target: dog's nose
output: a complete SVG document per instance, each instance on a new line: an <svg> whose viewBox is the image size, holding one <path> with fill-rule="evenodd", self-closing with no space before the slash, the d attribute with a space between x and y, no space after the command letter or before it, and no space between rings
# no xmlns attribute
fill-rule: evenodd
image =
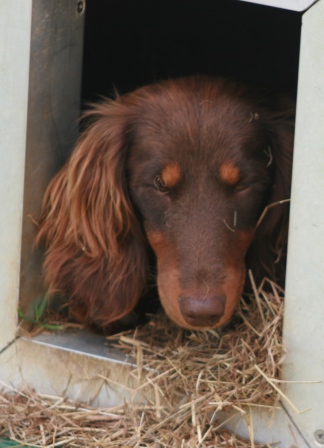
<svg viewBox="0 0 324 448"><path fill-rule="evenodd" d="M224 313L225 309L225 297L221 296L213 296L201 298L202 297L194 297L186 296L179 298L179 304L182 315L186 322L192 326L199 327L210 327L216 324L220 319Z"/></svg>

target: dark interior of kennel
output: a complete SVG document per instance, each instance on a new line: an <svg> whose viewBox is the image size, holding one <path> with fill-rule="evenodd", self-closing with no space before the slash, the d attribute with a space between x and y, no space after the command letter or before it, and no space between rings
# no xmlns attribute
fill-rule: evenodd
<svg viewBox="0 0 324 448"><path fill-rule="evenodd" d="M297 82L301 20L301 13L232 0L143 0L92 0L87 3L85 30L82 98L86 101L94 101L99 95L112 96L115 88L120 94L159 79L197 74L203 74L232 77L259 87L296 94Z"/></svg>

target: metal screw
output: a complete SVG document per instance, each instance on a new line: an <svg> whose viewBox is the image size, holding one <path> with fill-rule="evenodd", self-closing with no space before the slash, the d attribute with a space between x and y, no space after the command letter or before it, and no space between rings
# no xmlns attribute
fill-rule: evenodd
<svg viewBox="0 0 324 448"><path fill-rule="evenodd" d="M85 6L84 4L84 1L78 1L77 4L77 11L80 15L84 10Z"/></svg>
<svg viewBox="0 0 324 448"><path fill-rule="evenodd" d="M315 439L318 444L323 445L324 445L324 430L319 429L321 430L316 430L314 434Z"/></svg>

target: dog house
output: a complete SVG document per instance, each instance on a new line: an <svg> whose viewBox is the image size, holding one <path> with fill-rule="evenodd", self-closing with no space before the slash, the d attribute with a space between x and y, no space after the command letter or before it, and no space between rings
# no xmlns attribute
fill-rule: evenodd
<svg viewBox="0 0 324 448"><path fill-rule="evenodd" d="M40 267L40 253L32 247L35 234L33 217L37 216L44 190L49 180L65 160L76 138L80 103L81 81L83 72L82 99L93 100L98 95L110 95L115 87L122 92L162 77L185 75L198 72L236 77L245 81L252 80L256 85L297 92L297 111L285 307L284 334L287 352L284 368L285 377L292 381L286 385L286 394L303 413L292 413L283 406L274 416L271 425L266 415L254 414L255 440L268 443L280 441L283 448L324 446L324 325L324 307L322 298L324 291L324 208L322 194L324 187L324 28L324 1L301 0L211 1L134 2L126 0L89 2L73 0L0 0L0 97L2 102L0 132L1 141L0 192L1 213L0 226L0 383L4 389L18 388L25 384L45 393L63 394L99 405L115 404L127 397L126 389L109 387L97 377L100 372L128 385L131 363L123 355L105 346L101 337L85 333L79 334L39 335L31 339L16 336L18 301L25 315L29 315L32 303L43 291ZM248 435L244 422L237 421L231 427L241 435ZM86 15L85 41L83 54L84 23Z"/></svg>

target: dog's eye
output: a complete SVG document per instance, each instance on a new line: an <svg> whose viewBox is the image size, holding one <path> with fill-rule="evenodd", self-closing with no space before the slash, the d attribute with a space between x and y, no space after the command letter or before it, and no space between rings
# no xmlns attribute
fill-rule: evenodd
<svg viewBox="0 0 324 448"><path fill-rule="evenodd" d="M163 179L160 176L156 176L153 182L154 185L157 190L162 193L168 193L169 191L169 189L167 185Z"/></svg>
<svg viewBox="0 0 324 448"><path fill-rule="evenodd" d="M240 192L245 190L249 188L251 185L251 183L243 182L238 183L235 187L235 191L237 192Z"/></svg>

